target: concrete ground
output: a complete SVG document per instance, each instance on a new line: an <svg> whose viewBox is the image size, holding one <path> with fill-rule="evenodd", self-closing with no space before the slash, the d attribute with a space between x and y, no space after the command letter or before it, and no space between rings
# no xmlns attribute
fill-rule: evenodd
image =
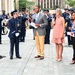
<svg viewBox="0 0 75 75"><path fill-rule="evenodd" d="M26 41L25 43L20 43L20 54L22 58L23 59L16 59L14 55L14 59L12 60L9 59L9 53L10 47L9 38L7 36L9 35L3 35L3 43L4 44L0 45L0 55L2 55L6 56L6 57L0 60L0 75L75 75L75 65L70 65L70 64L72 57L72 51L73 53L72 47L69 47L65 46L66 42L65 42L64 46L63 59L61 62L57 62L55 59L55 46L54 44L46 45L45 46L45 59L43 60L35 59L34 56L37 55L36 49L35 42L33 39L33 31L31 30L27 30ZM66 41L66 39L64 40Z"/></svg>

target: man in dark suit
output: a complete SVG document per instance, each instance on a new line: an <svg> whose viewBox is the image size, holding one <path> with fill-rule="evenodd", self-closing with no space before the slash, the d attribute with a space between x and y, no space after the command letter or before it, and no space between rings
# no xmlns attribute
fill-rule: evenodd
<svg viewBox="0 0 75 75"><path fill-rule="evenodd" d="M2 20L2 16L0 14L0 44L2 44L2 39L1 41L2 37L1 39L2 31L2 25L1 24ZM4 57L0 55L0 59L2 59Z"/></svg>
<svg viewBox="0 0 75 75"><path fill-rule="evenodd" d="M43 43L47 44L50 44L50 34L51 26L52 18L49 13L49 10L44 10L44 13L47 17L48 25L44 28L46 29L45 42Z"/></svg>
<svg viewBox="0 0 75 75"><path fill-rule="evenodd" d="M0 44L2 44L2 39L1 41L2 37L1 39L2 31L2 23L1 25L2 19L3 21L1 14L0 17Z"/></svg>
<svg viewBox="0 0 75 75"><path fill-rule="evenodd" d="M10 59L13 59L14 45L15 45L16 58L22 59L21 58L19 54L19 41L20 27L20 22L18 18L18 14L16 10L12 12L13 16L9 21L8 26L8 27L10 31L8 37L9 35L10 41Z"/></svg>
<svg viewBox="0 0 75 75"><path fill-rule="evenodd" d="M20 42L25 42L26 29L26 27L25 23L28 19L26 14L25 14L24 10L22 10L21 23L21 31L20 38Z"/></svg>

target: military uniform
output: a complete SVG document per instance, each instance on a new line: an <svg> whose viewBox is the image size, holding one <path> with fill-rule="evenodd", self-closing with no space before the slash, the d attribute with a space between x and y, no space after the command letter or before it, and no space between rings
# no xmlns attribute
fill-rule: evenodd
<svg viewBox="0 0 75 75"><path fill-rule="evenodd" d="M1 36L2 34L2 24L1 26L2 19L3 21L1 14L0 16L0 44L2 44Z"/></svg>
<svg viewBox="0 0 75 75"><path fill-rule="evenodd" d="M50 44L50 34L51 26L52 18L48 13L47 17L48 25L45 27L46 31L45 40L45 44Z"/></svg>
<svg viewBox="0 0 75 75"><path fill-rule="evenodd" d="M70 14L65 12L61 15L64 17L65 21L65 23L67 23L66 31L66 35L68 38L68 45L71 45L71 36L67 35L67 32L71 32L71 30L69 30L70 24L71 24L70 21L71 20L69 16L70 16Z"/></svg>
<svg viewBox="0 0 75 75"><path fill-rule="evenodd" d="M44 10L44 13L47 17L48 24L49 25L45 26L46 31L45 40L44 44L45 43L46 44L50 44L50 34L51 26L52 18L49 13L49 10Z"/></svg>
<svg viewBox="0 0 75 75"><path fill-rule="evenodd" d="M21 18L21 31L20 38L20 42L24 42L25 40L26 31L26 27L25 23L27 19L28 21L26 14L23 14Z"/></svg>
<svg viewBox="0 0 75 75"><path fill-rule="evenodd" d="M20 29L20 22L18 18L14 19L16 18L12 18L9 20L8 27L10 31L8 37L9 35L10 41L10 59L13 59L14 47L15 45L15 50L16 56L17 58L21 58L19 54L19 41Z"/></svg>

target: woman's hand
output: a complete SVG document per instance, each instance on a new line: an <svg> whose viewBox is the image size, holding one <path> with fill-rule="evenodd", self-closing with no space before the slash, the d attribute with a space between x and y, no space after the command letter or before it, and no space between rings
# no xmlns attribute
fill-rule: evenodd
<svg viewBox="0 0 75 75"><path fill-rule="evenodd" d="M55 22L52 22L51 28L52 26L52 29L55 25Z"/></svg>
<svg viewBox="0 0 75 75"><path fill-rule="evenodd" d="M67 28L70 30L71 30L71 27Z"/></svg>

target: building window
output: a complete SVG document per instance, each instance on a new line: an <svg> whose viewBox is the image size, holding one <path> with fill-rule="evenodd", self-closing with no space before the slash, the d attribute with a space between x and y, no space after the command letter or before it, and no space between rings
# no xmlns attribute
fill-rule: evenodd
<svg viewBox="0 0 75 75"><path fill-rule="evenodd" d="M41 7L43 10L43 0L41 2Z"/></svg>
<svg viewBox="0 0 75 75"><path fill-rule="evenodd" d="M46 0L44 0L44 8L46 8Z"/></svg>
<svg viewBox="0 0 75 75"><path fill-rule="evenodd" d="M47 0L47 8L49 8L49 0Z"/></svg>
<svg viewBox="0 0 75 75"><path fill-rule="evenodd" d="M58 4L58 0L56 0L56 5L59 6Z"/></svg>
<svg viewBox="0 0 75 75"><path fill-rule="evenodd" d="M38 0L38 5L40 5L40 0Z"/></svg>
<svg viewBox="0 0 75 75"><path fill-rule="evenodd" d="M59 5L61 9L61 0L59 0Z"/></svg>
<svg viewBox="0 0 75 75"><path fill-rule="evenodd" d="M55 0L53 0L53 8L55 8Z"/></svg>
<svg viewBox="0 0 75 75"><path fill-rule="evenodd" d="M52 0L50 0L50 8L52 8Z"/></svg>

